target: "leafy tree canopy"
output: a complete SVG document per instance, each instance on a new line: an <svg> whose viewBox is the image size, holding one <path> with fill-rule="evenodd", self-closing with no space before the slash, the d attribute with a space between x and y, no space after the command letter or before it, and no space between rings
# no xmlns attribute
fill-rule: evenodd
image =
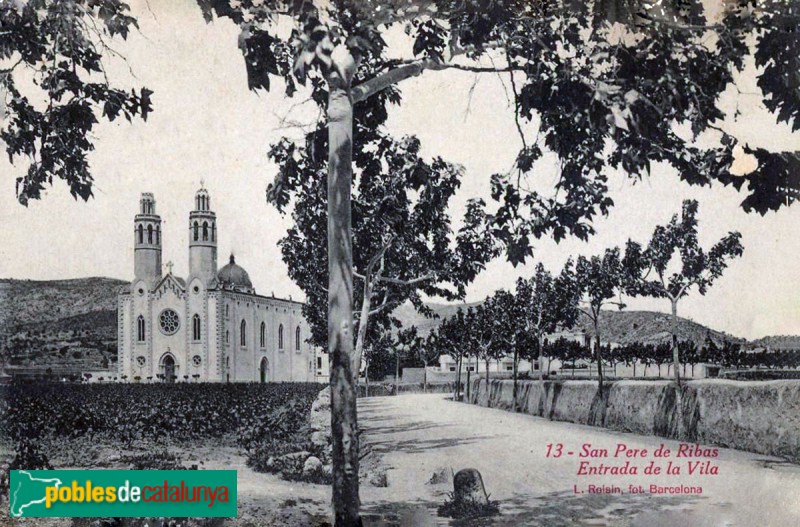
<svg viewBox="0 0 800 527"><path fill-rule="evenodd" d="M674 215L668 224L656 227L649 243L644 249L637 242L629 241L627 245L623 265L628 279L626 289L629 294L657 297L666 297L676 301L687 295L692 287L696 286L703 295L716 279L720 277L726 268L730 259L741 256L743 252L740 232L731 232L716 243L707 251L700 246L698 238L697 201L687 199L683 204L681 215ZM671 262L677 254L680 258L680 269L673 272L669 267Z"/></svg>
<svg viewBox="0 0 800 527"><path fill-rule="evenodd" d="M522 144L514 171L492 176L492 195L499 203L494 219L496 236L505 242L509 260L517 264L532 254L534 239L547 235L588 237L593 231L591 219L612 207L606 181L608 170L620 169L635 179L648 174L653 163L668 163L690 184L706 185L716 181L747 192L741 206L761 214L794 203L800 189L800 157L794 152L772 152L743 145L758 161L753 173L739 177L729 173L737 140L718 126L725 117L719 99L751 55L759 69L758 83L765 106L795 131L800 125L800 6L796 0L729 0L710 13L700 0L599 0L587 2L568 0L337 0L197 0L206 21L226 17L241 27L240 43L251 90L270 89L279 78L288 96L297 93L299 83L309 85L314 100L324 107L327 93L326 72L346 64L355 69L352 94L358 108L355 142L384 125L389 105L402 103L397 82L423 72L449 69L508 74ZM90 198L93 179L85 158L93 147L90 132L99 117L146 117L151 108L149 90L129 91L113 88L102 75L102 56L114 53L105 41L114 36L125 38L137 22L120 0L3 0L0 4L0 58L5 62L0 77L7 117L1 133L10 157L28 162L28 172L16 182L20 202L39 198L45 185L64 179L75 197ZM557 157L559 170L552 190L532 189L542 169L537 162L549 151ZM387 46L387 33L401 29L407 33L407 51ZM17 85L21 68L33 73L35 88ZM281 169L273 197L280 202L287 172ZM710 131L717 143L702 147L695 139ZM677 132L679 125L692 130L689 138ZM315 132L315 147L324 140ZM343 53L353 61L338 60Z"/></svg>
<svg viewBox="0 0 800 527"><path fill-rule="evenodd" d="M15 180L18 201L25 205L32 199L39 199L44 188L58 180L66 182L73 197L86 200L91 197L93 180L86 156L94 149L91 133L100 116L112 121L121 115L130 121L135 115L145 119L151 110L151 91L145 88L128 91L113 87L105 75L103 57L115 53L108 43L115 37L125 38L138 22L130 15L128 5L118 0L0 0L0 134L11 162L21 159L28 163L27 172Z"/></svg>
<svg viewBox="0 0 800 527"><path fill-rule="evenodd" d="M758 169L746 176L733 176L730 171L737 139L718 126L725 117L719 99L751 54L761 70L758 78L765 106L795 130L800 128L800 92L796 72L800 67L800 10L796 1L728 1L714 14L708 13L699 0L644 1L600 0L594 2L506 0L451 0L311 2L198 0L208 20L225 16L242 26L242 47L252 89L269 89L274 77L282 78L287 94L294 94L298 83L310 83L316 102L325 107L326 81L331 71L354 72L351 97L362 109L356 119L355 150L359 151L359 135L384 123L389 104L401 104L398 82L424 72L448 69L508 74L521 143L515 170L492 176L492 197L500 203L494 217L495 235L506 244L508 260L517 264L533 253L532 241L548 234L558 240L569 234L585 239L593 233L592 218L608 212L613 203L608 196L607 173L618 168L636 179L648 175L653 163L667 163L689 184L706 185L716 181L749 191L742 204L745 210L763 213L793 203L800 189L798 154L745 147L758 161ZM558 173L552 189L533 188L542 166L536 163L548 152L558 157ZM408 50L389 49L385 37L398 26L407 33ZM710 146L701 146L697 139L710 133L717 141ZM294 21L290 34L278 21L284 16ZM285 171L276 180L278 190L284 185ZM683 126L691 131L688 137L676 131ZM528 132L530 122L538 122L535 132Z"/></svg>
<svg viewBox="0 0 800 527"><path fill-rule="evenodd" d="M352 202L353 255L357 304L362 305L366 280L370 281L370 319L377 331L398 324L391 316L392 309L409 300L419 311L426 312L422 294L454 300L464 296L465 288L496 252L487 224L483 201L471 201L457 233L449 214L449 203L460 185L462 169L437 157L429 161L421 158L419 141L412 136L398 140L381 133L371 132L372 140L356 155ZM280 189L272 186L271 191L279 195L280 211L291 200L294 225L279 243L291 277L304 291L308 299L304 306L304 313L311 325L314 344L322 346L326 344L327 248L327 176L323 162L314 158L312 145L300 147L286 139L273 147L269 155L279 164L284 175Z"/></svg>

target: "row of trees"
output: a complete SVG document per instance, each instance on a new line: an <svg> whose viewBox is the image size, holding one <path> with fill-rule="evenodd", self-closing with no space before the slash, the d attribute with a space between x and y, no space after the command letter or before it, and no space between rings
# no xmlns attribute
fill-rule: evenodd
<svg viewBox="0 0 800 527"><path fill-rule="evenodd" d="M658 365L664 364L668 348L675 382L680 384L681 350L677 333L677 303L694 289L703 295L726 268L730 259L740 256L743 251L739 232L730 233L707 250L701 247L698 240L697 201L686 200L681 213L673 216L669 223L657 227L646 246L629 240L623 255L619 248L612 248L599 255L568 260L556 277L539 264L531 278L519 278L514 292L498 291L479 306L457 311L456 315L445 320L429 338L428 345L455 358L459 376L463 359L470 356L487 363L491 361L509 355L513 357L514 394L516 390L517 371L520 358L536 358L541 365L546 354L545 337L561 328L572 328L580 312L589 319L592 329L592 360L597 366L599 389L603 391L603 364L617 364L620 358L604 344L600 321L601 312L610 306L624 308L623 296L642 296L662 298L670 302L671 310L671 342L665 347L657 347L652 353L642 351L639 356ZM572 345L565 345L564 349L576 359L581 352ZM683 358L692 356L691 348L684 344Z"/></svg>
<svg viewBox="0 0 800 527"><path fill-rule="evenodd" d="M765 349L750 350L738 343L724 341L719 345L709 338L700 347L694 341L679 341L678 348L682 375L686 375L687 367L694 376L694 367L701 363L715 364L727 368L755 368L776 369L800 367L800 350L784 350L772 351ZM670 369L674 366L670 343L650 344L635 342L621 346L604 346L602 355L606 364L613 369L616 376L616 366L622 364L633 368L633 375L637 376L637 367L644 368L638 372L646 377L649 366L657 367L659 377L662 372L662 366L666 366L666 375L670 375ZM558 360L564 363L572 363L573 368L577 360L594 361L590 348L565 339L559 339L552 342L545 342L543 355L549 360Z"/></svg>
<svg viewBox="0 0 800 527"><path fill-rule="evenodd" d="M696 364L705 363L714 364L729 368L794 368L800 366L800 350L783 351L749 350L740 344L724 341L719 345L709 338L700 347L694 341L679 341L678 348L682 375L686 375L687 367L693 376ZM674 365L670 343L652 344L634 343L618 346L603 346L602 354L604 362L616 375L618 364L633 368L633 375L647 376L649 366L657 367L658 375L662 375L662 367L666 366L666 375L670 374L671 369ZM543 354L549 361L558 360L567 367L575 368L576 361L595 361L591 349L577 342L562 338L545 343ZM550 367L545 367L544 371L549 371Z"/></svg>

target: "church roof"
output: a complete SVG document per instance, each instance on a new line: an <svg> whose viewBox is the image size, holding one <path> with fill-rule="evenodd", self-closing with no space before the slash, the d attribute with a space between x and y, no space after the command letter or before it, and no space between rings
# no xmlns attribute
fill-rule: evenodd
<svg viewBox="0 0 800 527"><path fill-rule="evenodd" d="M253 286L248 274L245 269L235 263L235 258L231 254L229 263L220 269L217 275L217 279L220 285L224 288L242 288L252 290Z"/></svg>

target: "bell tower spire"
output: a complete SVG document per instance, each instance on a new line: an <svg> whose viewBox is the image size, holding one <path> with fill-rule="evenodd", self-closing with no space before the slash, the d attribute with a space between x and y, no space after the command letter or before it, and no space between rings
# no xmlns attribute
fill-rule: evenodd
<svg viewBox="0 0 800 527"><path fill-rule="evenodd" d="M201 180L201 188L196 192L194 210L190 212L189 221L189 250L190 278L198 277L207 285L215 277L217 270L217 238L216 215L211 209L211 203L209 194Z"/></svg>
<svg viewBox="0 0 800 527"><path fill-rule="evenodd" d="M161 218L156 213L156 202L152 193L142 193L140 200L140 209L134 220L134 268L135 278L145 280L151 288L162 278L162 255Z"/></svg>

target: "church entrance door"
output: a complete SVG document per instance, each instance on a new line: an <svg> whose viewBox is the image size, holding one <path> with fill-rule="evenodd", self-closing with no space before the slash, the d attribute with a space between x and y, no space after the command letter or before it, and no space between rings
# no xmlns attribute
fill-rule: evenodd
<svg viewBox="0 0 800 527"><path fill-rule="evenodd" d="M173 358L168 354L163 360L164 374L165 378L164 379L166 383L173 383L175 379L175 362Z"/></svg>
<svg viewBox="0 0 800 527"><path fill-rule="evenodd" d="M263 383L267 382L269 379L269 366L268 361L266 357L261 359L260 368L260 382Z"/></svg>

